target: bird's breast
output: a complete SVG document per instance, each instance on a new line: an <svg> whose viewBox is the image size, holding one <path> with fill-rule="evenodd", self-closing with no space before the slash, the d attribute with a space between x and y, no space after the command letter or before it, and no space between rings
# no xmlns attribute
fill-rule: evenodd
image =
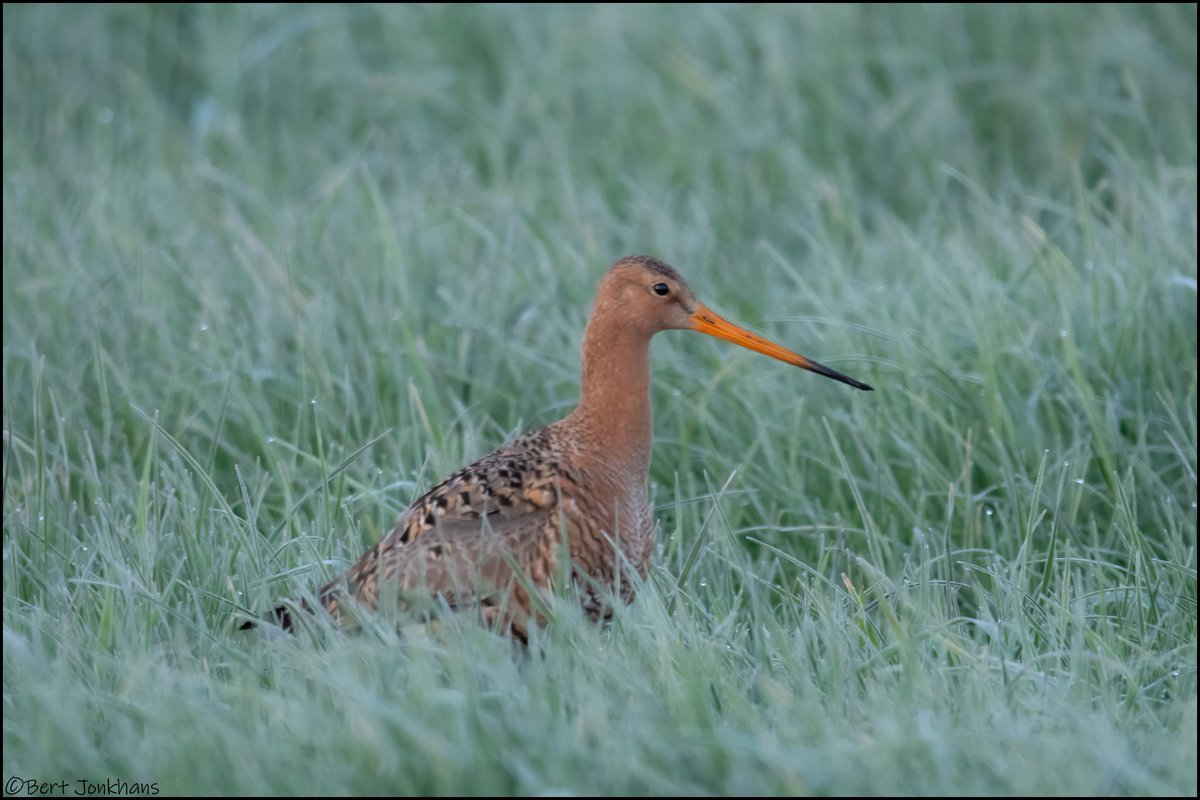
<svg viewBox="0 0 1200 800"><path fill-rule="evenodd" d="M632 564L642 576L646 575L652 550L653 519L644 483L632 483L599 476L587 482L581 491L563 499L563 509L570 532L570 557L591 575L611 583L620 572L622 563Z"/></svg>

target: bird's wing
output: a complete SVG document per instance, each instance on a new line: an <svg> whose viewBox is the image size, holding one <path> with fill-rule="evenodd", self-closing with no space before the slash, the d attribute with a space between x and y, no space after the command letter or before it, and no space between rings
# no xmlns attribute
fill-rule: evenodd
<svg viewBox="0 0 1200 800"><path fill-rule="evenodd" d="M544 429L532 433L462 469L421 496L401 517L388 535L365 553L344 576L326 585L319 594L322 606L339 618L347 596L374 608L389 593L419 590L457 602L508 586L513 578L511 564L516 563L539 585L550 577L559 539L559 499L577 484L570 466L555 456L549 432Z"/></svg>
<svg viewBox="0 0 1200 800"><path fill-rule="evenodd" d="M554 557L553 549L547 558L538 558L539 549L557 545L560 522L559 506L561 498L573 494L579 482L569 460L563 459L552 427L533 431L452 475L417 499L400 517L390 533L360 557L346 574L321 587L317 599L335 618L342 619L348 597L375 608L382 596L420 589L462 602L468 593L477 598L485 585L500 588L513 577L509 563L516 563L527 572L539 573ZM276 607L272 618L287 631L293 622L289 606ZM306 601L299 602L302 610L313 611Z"/></svg>
<svg viewBox="0 0 1200 800"><path fill-rule="evenodd" d="M321 602L334 617L341 619L347 595L356 602L374 608L391 599L403 603L414 594L442 598L452 607L488 600L515 588L519 582L513 568L521 570L534 585L546 585L556 569L560 541L557 529L558 510L548 509L505 518L496 513L482 520L456 521L443 524L413 541L384 551L379 546L366 553L347 575L322 590Z"/></svg>

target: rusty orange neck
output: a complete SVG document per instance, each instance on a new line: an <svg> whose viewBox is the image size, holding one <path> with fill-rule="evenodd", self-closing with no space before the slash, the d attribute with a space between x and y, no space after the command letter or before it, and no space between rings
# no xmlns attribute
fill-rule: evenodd
<svg viewBox="0 0 1200 800"><path fill-rule="evenodd" d="M617 323L599 309L585 331L582 349L582 387L580 403L572 415L574 422L581 427L598 462L614 467L634 479L644 482L649 468L652 440L652 412L650 399L649 334Z"/></svg>

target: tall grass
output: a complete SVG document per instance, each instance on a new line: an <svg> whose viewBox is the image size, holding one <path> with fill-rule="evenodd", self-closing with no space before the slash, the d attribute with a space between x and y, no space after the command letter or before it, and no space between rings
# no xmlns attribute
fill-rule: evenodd
<svg viewBox="0 0 1200 800"><path fill-rule="evenodd" d="M1187 6L1023 7L6 7L3 12L4 780L22 780L155 782L161 793L973 793L1196 794L1196 8ZM381 623L361 635L238 633L239 616L314 587L344 569L424 487L523 430L558 419L577 399L579 341L596 281L609 261L635 251L666 258L718 309L878 388L867 395L688 333L662 334L653 345L656 438L651 490L663 525L656 568L638 600L600 630L564 604L526 652L464 618L417 636Z"/></svg>

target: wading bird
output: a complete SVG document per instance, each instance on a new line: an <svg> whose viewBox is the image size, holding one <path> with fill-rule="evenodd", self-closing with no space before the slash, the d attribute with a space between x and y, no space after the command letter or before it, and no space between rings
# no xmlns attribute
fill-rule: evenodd
<svg viewBox="0 0 1200 800"><path fill-rule="evenodd" d="M476 608L487 623L525 640L530 621L540 620L541 601L558 574L571 574L586 613L595 620L611 616L610 597L631 602L638 579L646 578L652 555L654 526L647 490L652 441L649 363L649 340L660 331L678 329L700 331L869 392L872 387L755 335L719 317L700 302L675 269L653 257L633 256L616 261L602 279L582 345L582 393L577 409L561 420L523 436L455 473L418 498L383 539L364 554L345 575L325 585L317 595L320 604L343 628L355 625L353 609L395 603L407 606L413 597L439 598L452 608ZM293 609L283 605L273 611L272 619L286 630L293 628ZM314 611L306 600L299 607Z"/></svg>

